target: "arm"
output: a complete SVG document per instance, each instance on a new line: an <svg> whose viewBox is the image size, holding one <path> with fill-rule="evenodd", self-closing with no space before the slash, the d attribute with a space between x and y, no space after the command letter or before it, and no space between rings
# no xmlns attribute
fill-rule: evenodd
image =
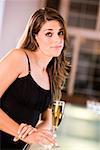
<svg viewBox="0 0 100 150"><path fill-rule="evenodd" d="M18 132L19 125L13 120L3 111L2 110L0 107L0 130L4 131L5 132L14 136L18 135L17 134L17 130Z"/></svg>
<svg viewBox="0 0 100 150"><path fill-rule="evenodd" d="M20 139L30 144L31 143L36 143L41 145L42 144L49 144L54 145L52 144L57 144L53 136L52 129L52 111L49 107L45 112L43 112L41 119L38 123L36 127L36 129L35 127L32 131L31 129L31 135L29 129L27 126L29 125L23 126L25 125L20 125L18 130L19 132L18 138L15 137L15 142Z"/></svg>
<svg viewBox="0 0 100 150"><path fill-rule="evenodd" d="M14 81L17 77L22 75L23 73L25 76L25 72L29 73L28 72L26 65L27 65L27 60L26 56L23 51L19 50L13 50L4 57L4 58L0 60L0 85L3 85L1 86L0 87L0 98L6 90ZM30 125L25 124L24 128L20 125L11 118L0 108L0 130L1 130L13 136L18 137L18 131L20 127L20 126L22 127L22 133L25 128L25 131L29 133L32 128L30 128ZM41 144L41 138L44 139L52 143L54 143L54 141L51 136L40 131L36 131L36 132L31 132L33 133L29 135L22 139L23 138L19 138L23 141L27 143L39 143L39 139ZM34 131L34 129L32 130Z"/></svg>
<svg viewBox="0 0 100 150"><path fill-rule="evenodd" d="M17 77L22 73L23 69L23 59L24 53L21 51L15 50L11 50L5 57L0 60L0 98L6 90ZM13 120L0 108L0 130L1 130L14 136L16 136L19 125Z"/></svg>
<svg viewBox="0 0 100 150"><path fill-rule="evenodd" d="M32 143L32 141L41 145L42 144L50 144L52 145L57 144L54 138L52 131L52 109L48 108L45 112L42 113L41 120L37 123L36 128L37 130L31 134L26 136L25 136L24 140L28 141L28 143ZM23 130L20 126L20 132L21 130L20 134L21 136L25 134L26 133L22 134L22 133L24 129L23 127ZM27 133L27 128L26 131Z"/></svg>
<svg viewBox="0 0 100 150"><path fill-rule="evenodd" d="M31 130L31 133L27 127L27 125L22 123L19 127L18 132L19 132L19 136L20 138L24 137L24 138L28 136L29 134L30 136L30 132L31 134L33 130L33 132L36 131L44 131L46 133L47 131L47 135L49 132L49 135L52 130L52 111L51 113L52 110L48 108L45 112L43 112L41 119L42 120L39 120L36 126L36 129ZM14 140L15 138L15 141L19 140L18 138L17 140L15 136Z"/></svg>
<svg viewBox="0 0 100 150"><path fill-rule="evenodd" d="M52 111L49 107L45 112L44 111L41 117L41 119L38 123L36 127L36 128L41 129L50 130L48 131L52 130Z"/></svg>

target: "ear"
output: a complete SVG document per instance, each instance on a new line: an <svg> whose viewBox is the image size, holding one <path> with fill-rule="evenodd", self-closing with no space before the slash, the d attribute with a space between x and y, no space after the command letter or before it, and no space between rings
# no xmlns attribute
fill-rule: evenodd
<svg viewBox="0 0 100 150"><path fill-rule="evenodd" d="M38 35L35 35L36 42L38 43Z"/></svg>
<svg viewBox="0 0 100 150"><path fill-rule="evenodd" d="M36 41L38 38L37 33L35 36Z"/></svg>

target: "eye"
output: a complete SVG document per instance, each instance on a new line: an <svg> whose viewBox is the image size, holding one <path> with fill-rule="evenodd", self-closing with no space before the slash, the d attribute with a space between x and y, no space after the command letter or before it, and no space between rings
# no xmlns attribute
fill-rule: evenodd
<svg viewBox="0 0 100 150"><path fill-rule="evenodd" d="M51 37L52 35L52 33L51 32L47 32L45 35L48 37Z"/></svg>
<svg viewBox="0 0 100 150"><path fill-rule="evenodd" d="M64 31L60 31L59 30L58 35L64 35Z"/></svg>

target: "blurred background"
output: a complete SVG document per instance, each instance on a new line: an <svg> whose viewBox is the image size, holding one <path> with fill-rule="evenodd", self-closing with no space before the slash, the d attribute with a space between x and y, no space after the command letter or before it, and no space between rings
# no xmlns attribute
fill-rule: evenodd
<svg viewBox="0 0 100 150"><path fill-rule="evenodd" d="M70 62L72 66L69 78L66 82L64 87L62 91L62 99L68 102L69 102L80 105L86 105L86 101L89 100L93 100L100 101L100 0L83 0L85 1L79 0L0 0L0 57L2 57L6 52L15 47L17 43L25 28L25 27L30 15L35 12L38 8L44 7L46 6L51 7L59 11L60 13L64 18L67 26L69 38L69 43L67 52L66 56Z"/></svg>
<svg viewBox="0 0 100 150"><path fill-rule="evenodd" d="M83 149L90 150L100 150L100 0L0 0L0 57L2 57L6 52L15 47L18 41L24 30L30 15L35 12L38 8L46 7L45 6L51 7L59 11L65 20L68 32L69 38L69 43L67 51L66 56L72 67L70 73L69 78L65 82L62 92L62 98L66 103L66 111L64 121L67 123L61 124L59 131L60 137L64 133L65 137L68 136L69 142L67 146L71 147L67 150L83 150ZM81 139L85 141L85 147L82 145L78 146L79 143ZM70 141L73 141L77 146L76 148L70 146ZM66 140L66 138L63 138L63 144ZM66 150L64 148L60 150ZM86 140L89 141L87 144ZM64 124L64 128L62 127ZM68 131L69 128L69 133Z"/></svg>

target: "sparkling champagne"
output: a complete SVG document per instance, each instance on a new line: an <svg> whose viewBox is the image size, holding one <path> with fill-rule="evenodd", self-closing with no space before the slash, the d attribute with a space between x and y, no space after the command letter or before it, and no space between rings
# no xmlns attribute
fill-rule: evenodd
<svg viewBox="0 0 100 150"><path fill-rule="evenodd" d="M53 127L56 128L58 127L62 119L63 114L64 110L64 105L65 105L64 101L54 101L52 107L52 119Z"/></svg>

